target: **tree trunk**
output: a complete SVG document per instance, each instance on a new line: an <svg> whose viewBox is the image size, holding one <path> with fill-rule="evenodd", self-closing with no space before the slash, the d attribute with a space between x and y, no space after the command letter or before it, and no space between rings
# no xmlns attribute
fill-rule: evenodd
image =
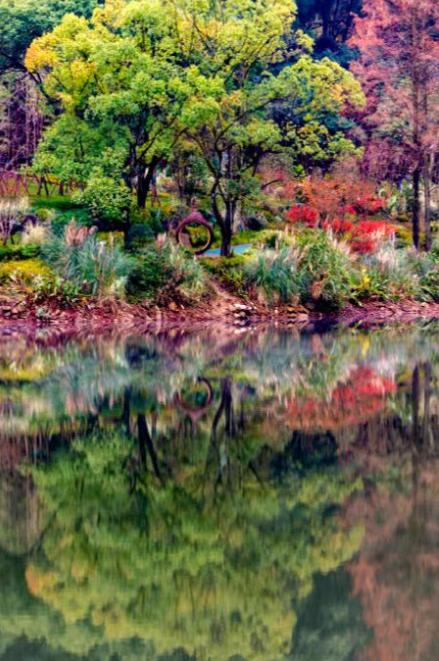
<svg viewBox="0 0 439 661"><path fill-rule="evenodd" d="M146 205L146 201L148 196L150 184L150 180L147 175L139 175L137 182L137 204L140 209L144 209Z"/></svg>
<svg viewBox="0 0 439 661"><path fill-rule="evenodd" d="M424 219L425 241L425 247L426 251L430 251L432 246L431 219L431 185L430 170L427 158L424 167L423 175L424 195Z"/></svg>
<svg viewBox="0 0 439 661"><path fill-rule="evenodd" d="M222 238L221 247L221 256L226 257L231 257L232 255L231 244L231 240L232 236L231 227L225 224L221 229Z"/></svg>
<svg viewBox="0 0 439 661"><path fill-rule="evenodd" d="M416 249L419 249L420 243L420 175L420 171L417 167L413 174L413 209L412 216L413 238L413 242Z"/></svg>
<svg viewBox="0 0 439 661"><path fill-rule="evenodd" d="M147 199L153 182L156 169L158 165L159 161L158 159L153 159L150 164L147 168L142 168L139 173L137 179L137 203L140 210L145 208Z"/></svg>
<svg viewBox="0 0 439 661"><path fill-rule="evenodd" d="M217 197L216 188L215 186L211 193L212 208L216 220L221 231L221 256L228 257L232 256L231 244L233 223L234 217L233 208L230 202L226 202L226 211L224 216L219 207Z"/></svg>

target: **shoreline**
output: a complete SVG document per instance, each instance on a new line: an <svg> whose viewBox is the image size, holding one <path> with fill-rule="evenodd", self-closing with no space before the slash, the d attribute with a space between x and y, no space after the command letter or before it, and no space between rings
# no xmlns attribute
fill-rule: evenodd
<svg viewBox="0 0 439 661"><path fill-rule="evenodd" d="M0 296L0 338L16 337L57 336L131 334L159 333L174 330L193 332L215 326L232 329L266 325L282 328L312 329L319 330L339 325L367 328L395 323L410 323L420 320L430 320L439 319L439 303L423 303L409 299L396 302L368 301L361 305L350 304L338 311L320 311L305 307L288 305L268 306L238 298L222 292L214 299L198 305L186 306L173 303L165 307L159 307L148 303L136 304L110 300L97 302L91 301L70 307L60 307L54 303L43 305L32 302L25 298L19 299Z"/></svg>

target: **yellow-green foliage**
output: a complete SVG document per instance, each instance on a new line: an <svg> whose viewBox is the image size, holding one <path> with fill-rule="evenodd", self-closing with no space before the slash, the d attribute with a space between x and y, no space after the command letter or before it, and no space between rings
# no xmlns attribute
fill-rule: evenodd
<svg viewBox="0 0 439 661"><path fill-rule="evenodd" d="M36 277L40 278L50 276L52 272L40 259L30 259L28 260L23 260L0 263L0 283L15 282L25 285L30 285L34 281Z"/></svg>

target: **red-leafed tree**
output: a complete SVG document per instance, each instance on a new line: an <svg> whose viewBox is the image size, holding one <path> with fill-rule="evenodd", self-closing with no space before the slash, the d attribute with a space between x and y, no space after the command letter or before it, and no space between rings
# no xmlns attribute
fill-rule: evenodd
<svg viewBox="0 0 439 661"><path fill-rule="evenodd" d="M438 0L375 0L365 4L362 16L355 19L355 31L350 43L359 50L359 60L352 65L352 69L362 83L369 102L364 120L369 140L375 147L369 152L376 154L379 166L385 167L383 160L386 152L391 159L393 153L403 168L402 175L413 177L413 240L416 247L420 247L421 203L421 184L424 189L424 218L425 244L427 249L431 248L430 198L431 183L437 160L439 137L439 6ZM376 149L377 142L383 148Z"/></svg>

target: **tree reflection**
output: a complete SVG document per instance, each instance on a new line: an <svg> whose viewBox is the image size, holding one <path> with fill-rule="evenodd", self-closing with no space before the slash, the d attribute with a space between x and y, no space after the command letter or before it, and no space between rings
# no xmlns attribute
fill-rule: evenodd
<svg viewBox="0 0 439 661"><path fill-rule="evenodd" d="M327 474L311 468L306 475L291 474L280 482L257 477L254 465L266 463L255 448L239 438L234 420L231 381L224 378L220 387L221 396L203 452L206 460L167 464L167 480L160 469L164 462L153 442L144 413L137 416L137 442L114 432L75 441L71 453L57 457L48 468L33 470L39 491L53 521L45 534L41 555L35 556L26 571L30 591L62 614L68 624L86 620L104 629L105 637L113 641L137 636L153 645L158 654L182 646L199 658L229 658L238 650L248 659L286 654L296 619L294 606L311 591L315 572L327 573L351 557L359 547L362 535L361 526L340 527L334 510L362 484L353 476L342 475L337 469Z"/></svg>
<svg viewBox="0 0 439 661"><path fill-rule="evenodd" d="M437 566L438 354L435 334L414 328L409 331L354 332L301 337L263 333L229 337L125 338L42 351L44 370L30 372L31 350L18 379L12 379L9 358L0 352L5 367L0 385L0 488L0 570L14 566L14 580L1 586L0 631L17 656L22 635L33 641L43 638L50 653L100 659L171 659L174 649L179 659L343 659L422 660L436 657Z"/></svg>

